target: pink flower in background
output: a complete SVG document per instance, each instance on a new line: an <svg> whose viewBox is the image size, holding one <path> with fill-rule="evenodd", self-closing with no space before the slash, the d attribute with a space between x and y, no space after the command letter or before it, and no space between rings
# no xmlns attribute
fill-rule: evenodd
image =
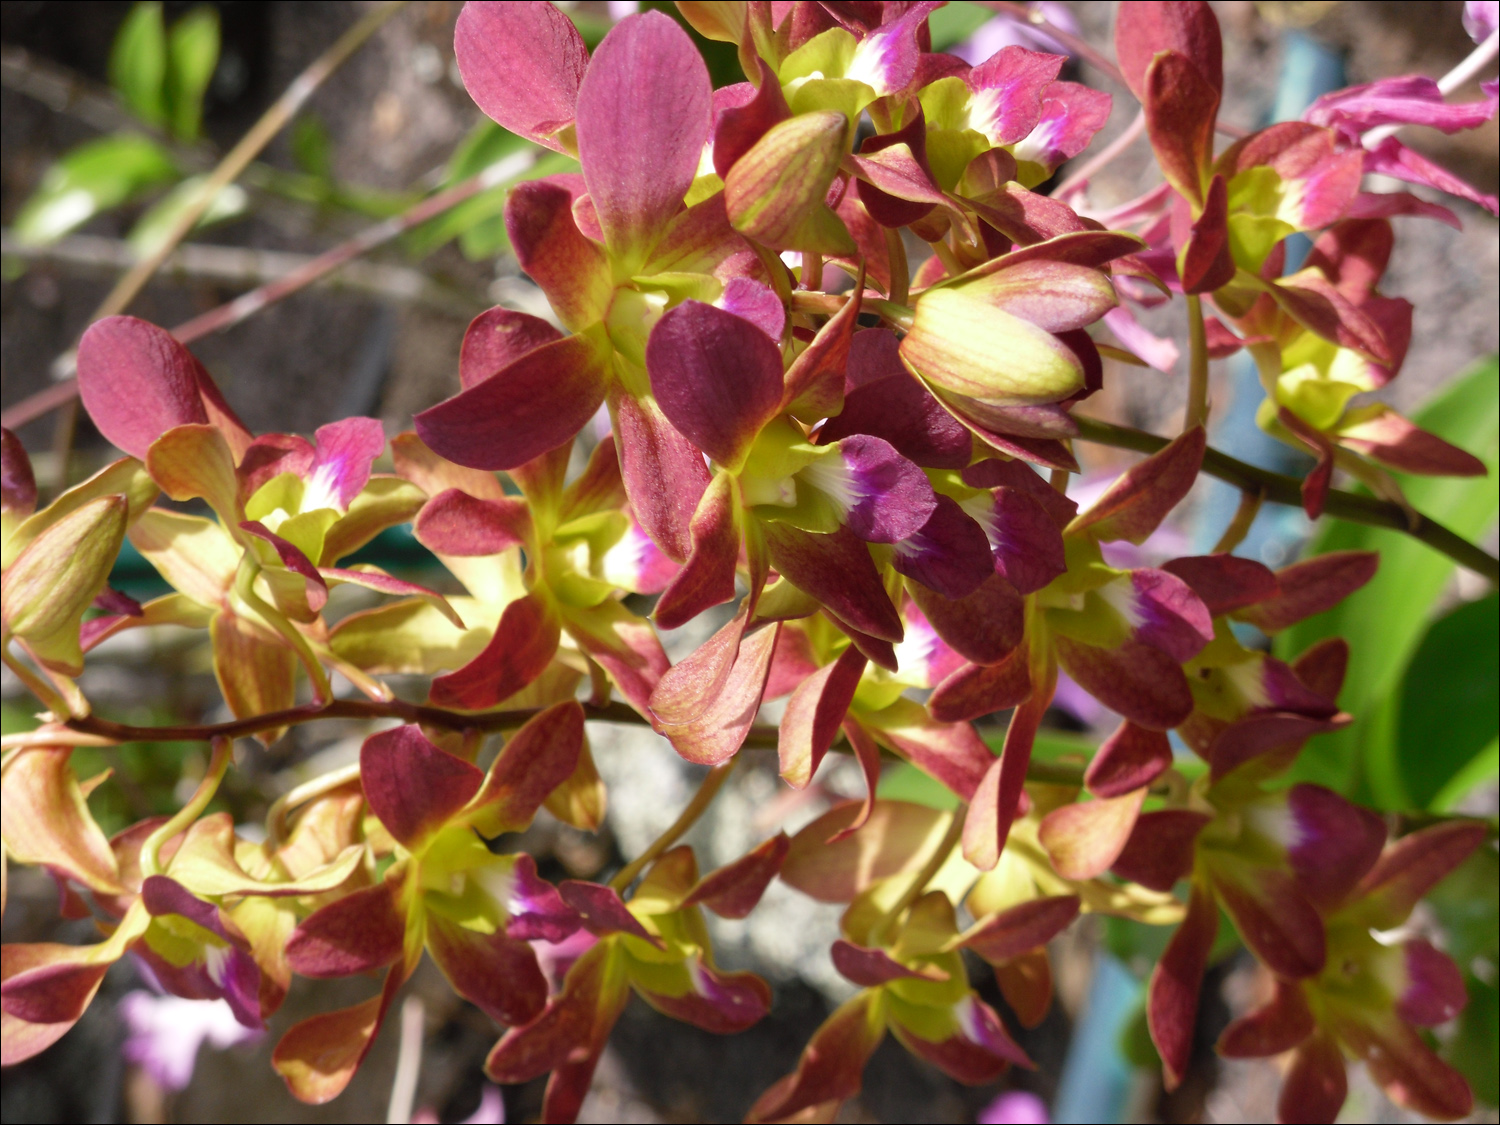
<svg viewBox="0 0 1500 1125"><path fill-rule="evenodd" d="M983 25L966 41L952 48L951 52L973 65L979 65L1007 46L1015 46L1067 55L1071 53L1067 48L1042 30L1013 17L998 16ZM1066 32L1077 34L1079 29L1076 20L1065 5L1048 0L1030 5L1033 10L1038 11L1049 23Z"/></svg>
<svg viewBox="0 0 1500 1125"><path fill-rule="evenodd" d="M977 1125L1047 1125L1050 1121L1045 1104L1038 1096L1030 1092L1013 1090L1002 1093L981 1110L976 1119Z"/></svg>
<svg viewBox="0 0 1500 1125"><path fill-rule="evenodd" d="M258 1038L262 1033L242 1026L225 1000L190 1000L136 989L120 999L119 1010L130 1030L122 1050L126 1061L145 1069L162 1088L171 1091L183 1090L191 1080L200 1046L205 1042L220 1050Z"/></svg>

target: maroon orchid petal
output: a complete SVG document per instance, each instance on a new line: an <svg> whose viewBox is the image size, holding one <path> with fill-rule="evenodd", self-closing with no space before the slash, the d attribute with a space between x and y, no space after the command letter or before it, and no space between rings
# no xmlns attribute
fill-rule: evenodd
<svg viewBox="0 0 1500 1125"><path fill-rule="evenodd" d="M601 319L609 304L613 288L610 268L602 248L579 231L572 211L573 194L562 176L516 185L507 199L505 214L506 230L520 266L543 289L562 323L576 332Z"/></svg>
<svg viewBox="0 0 1500 1125"><path fill-rule="evenodd" d="M1213 739L1206 754L1211 766L1211 779L1216 782L1248 762L1266 755L1276 755L1272 762L1280 762L1284 752L1298 749L1313 735L1341 728L1351 721L1349 716L1336 713L1326 717L1314 717L1290 711L1268 711L1247 716L1223 729Z"/></svg>
<svg viewBox="0 0 1500 1125"><path fill-rule="evenodd" d="M1379 562L1378 554L1371 552L1344 551L1325 554L1284 568L1275 573L1280 591L1273 597L1236 612L1233 616L1256 626L1266 633L1275 633L1307 618L1326 611L1363 586L1373 577Z"/></svg>
<svg viewBox="0 0 1500 1125"><path fill-rule="evenodd" d="M977 98L990 113L974 122L974 126L999 145L1009 145L1028 137L1040 122L1042 108L1042 93L1053 83L1066 60L1064 56L1032 51L1015 45L1005 47L967 73L966 82L975 94L993 91L993 98Z"/></svg>
<svg viewBox="0 0 1500 1125"><path fill-rule="evenodd" d="M1121 878L1161 892L1170 891L1178 881L1188 876L1193 866L1194 842L1198 834L1213 818L1208 814L1185 809L1165 809L1140 814L1129 839L1110 870Z"/></svg>
<svg viewBox="0 0 1500 1125"><path fill-rule="evenodd" d="M29 459L22 444L13 432L7 429L0 429L0 509L21 519L35 511L37 496L37 488Z"/></svg>
<svg viewBox="0 0 1500 1125"><path fill-rule="evenodd" d="M241 530L271 545L282 565L306 580L306 599L308 607L314 614L326 604L328 593L326 582L313 564L299 548L287 540L271 532L259 521L243 521L239 526Z"/></svg>
<svg viewBox="0 0 1500 1125"><path fill-rule="evenodd" d="M1344 638L1332 637L1318 642L1297 658L1293 666L1296 677L1314 693L1331 702L1336 700L1341 690L1348 667L1350 652L1348 643Z"/></svg>
<svg viewBox="0 0 1500 1125"><path fill-rule="evenodd" d="M1218 931L1218 909L1208 891L1194 883L1185 917L1153 971L1148 988L1147 1013L1150 1035L1163 1061L1163 1082L1167 1089L1176 1089L1186 1073L1194 1044L1199 994L1209 955Z"/></svg>
<svg viewBox="0 0 1500 1125"><path fill-rule="evenodd" d="M561 942L577 931L581 924L579 917L563 900L555 887L537 875L535 861L531 856L523 853L514 857L510 895L506 905L508 916L505 933L514 938L527 941L539 940L554 943Z"/></svg>
<svg viewBox="0 0 1500 1125"><path fill-rule="evenodd" d="M1135 638L1164 652L1180 663L1191 661L1214 637L1214 627L1208 610L1186 582L1165 570L1144 568L1130 571L1129 594L1115 602L1132 626Z"/></svg>
<svg viewBox="0 0 1500 1125"><path fill-rule="evenodd" d="M1096 797L1107 798L1117 797L1148 785L1172 764L1172 751L1166 735L1162 732L1150 730L1126 722L1105 741L1091 762L1084 778L1085 785Z"/></svg>
<svg viewBox="0 0 1500 1125"><path fill-rule="evenodd" d="M409 974L400 966L388 970L381 994L354 1006L314 1016L295 1025L283 1035L272 1055L273 1065L299 1100L309 1104L324 1104L342 1093L372 1046L396 993Z"/></svg>
<svg viewBox="0 0 1500 1125"><path fill-rule="evenodd" d="M1205 170L1212 159L1212 145L1220 93L1185 54L1169 50L1156 55L1145 72L1143 102L1151 144L1167 181L1199 210L1205 205ZM1215 224L1208 229L1209 243L1197 264L1206 273L1225 247L1217 241L1220 228Z"/></svg>
<svg viewBox="0 0 1500 1125"><path fill-rule="evenodd" d="M525 829L548 796L574 773L583 750L584 716L581 706L574 700L564 700L538 713L511 736L490 768L473 800L472 824L487 836Z"/></svg>
<svg viewBox="0 0 1500 1125"><path fill-rule="evenodd" d="M792 116L779 81L770 65L757 55L756 62L759 68L759 82L755 85L747 83L714 91L715 117L713 135L713 168L722 180L727 177L731 168L772 126ZM737 92L733 97L728 96L731 89Z"/></svg>
<svg viewBox="0 0 1500 1125"><path fill-rule="evenodd" d="M1053 683L1049 682L1014 711L1000 756L991 766L971 799L962 834L962 853L969 862L982 870L990 870L998 863L1024 794L1024 785L1037 730L1051 698Z"/></svg>
<svg viewBox="0 0 1500 1125"><path fill-rule="evenodd" d="M1390 929L1404 923L1417 903L1445 876L1466 859L1485 840L1485 828L1477 822L1452 821L1426 828L1401 838L1387 849L1361 884L1359 908L1360 918L1376 929Z"/></svg>
<svg viewBox="0 0 1500 1125"><path fill-rule="evenodd" d="M1269 599L1279 591L1276 575L1258 561L1222 554L1179 558L1163 564L1162 569L1184 581L1203 602L1210 615L1216 617Z"/></svg>
<svg viewBox="0 0 1500 1125"><path fill-rule="evenodd" d="M1458 176L1406 146L1393 136L1382 141L1373 149L1365 152L1364 167L1365 172L1384 174L1410 183L1428 186L1466 200L1484 208L1495 214L1500 211L1500 199L1496 195L1483 193Z"/></svg>
<svg viewBox="0 0 1500 1125"><path fill-rule="evenodd" d="M1147 70L1157 53L1169 50L1177 51L1192 62L1204 80L1217 92L1223 88L1222 41L1218 23L1208 3L1141 2L1120 9L1115 30L1116 56L1126 83L1139 101L1145 102Z"/></svg>
<svg viewBox="0 0 1500 1125"><path fill-rule="evenodd" d="M795 788L805 788L817 771L823 757L837 736L866 664L866 658L852 645L835 661L818 670L801 682L793 692L779 728L778 749L781 776Z"/></svg>
<svg viewBox="0 0 1500 1125"><path fill-rule="evenodd" d="M972 593L956 600L947 598L918 584L907 590L939 636L960 655L976 664L998 664L1017 648L1024 636L1025 618L1023 599L1002 575L995 572Z"/></svg>
<svg viewBox="0 0 1500 1125"><path fill-rule="evenodd" d="M597 48L578 91L576 123L579 159L606 241L615 255L643 263L651 244L677 210L694 178L712 119L712 87L703 60L682 27L660 13L649 12L619 21ZM652 107L647 115L638 111L643 104Z"/></svg>
<svg viewBox="0 0 1500 1125"><path fill-rule="evenodd" d="M919 101L913 107L908 121L897 132L867 136L861 144L860 153L867 157L893 151L898 158L896 162L876 159L860 166L869 176L857 180L855 186L859 199L872 219L886 228L898 228L919 220L930 212L933 205L946 202L933 179L926 155L926 121ZM881 179L892 180L893 191L881 190Z"/></svg>
<svg viewBox="0 0 1500 1125"><path fill-rule="evenodd" d="M836 443L835 451L808 465L799 476L832 500L850 531L867 542L894 543L918 532L929 519L937 506L934 490L925 473L881 438L857 433Z"/></svg>
<svg viewBox="0 0 1500 1125"><path fill-rule="evenodd" d="M406 725L366 738L361 750L361 781L371 809L394 838L412 851L473 798L483 784L484 776L475 766L439 749L427 739L416 725Z"/></svg>
<svg viewBox="0 0 1500 1125"><path fill-rule="evenodd" d="M950 675L939 684L928 701L928 708L933 717L941 721L956 722L968 721L1016 706L1030 696L1032 688L1029 666L1029 650L1018 645L1007 658L995 665L966 664Z"/></svg>
<svg viewBox="0 0 1500 1125"><path fill-rule="evenodd" d="M1006 1031L999 1017L986 1003L971 995L954 1007L960 1031L944 1041L934 1042L907 1030L896 1017L891 1020L891 1032L907 1050L931 1063L956 1081L971 1085L992 1083L1012 1064L1029 1067L1034 1065Z"/></svg>
<svg viewBox="0 0 1500 1125"><path fill-rule="evenodd" d="M1040 165L1050 173L1063 163L1084 151L1107 122L1112 108L1112 95L1074 82L1056 81L1049 84L1043 92L1040 117L1037 126L1029 135L1011 147L1016 158Z"/></svg>
<svg viewBox="0 0 1500 1125"><path fill-rule="evenodd" d="M962 477L964 483L974 488L1010 487L1024 491L1043 505L1059 529L1065 527L1078 513L1077 503L1058 491L1024 462L995 459L991 458L977 462L964 470Z"/></svg>
<svg viewBox="0 0 1500 1125"><path fill-rule="evenodd" d="M1316 1031L1316 1023L1300 984L1276 979L1272 999L1261 1007L1229 1024L1217 1043L1218 1053L1229 1058L1265 1058L1295 1048Z"/></svg>
<svg viewBox="0 0 1500 1125"><path fill-rule="evenodd" d="M524 1025L541 1014L547 1000L547 985L531 945L502 931L486 934L467 929L435 912L427 912L427 949L455 992L473 1003L498 1023L505 1025Z"/></svg>
<svg viewBox="0 0 1500 1125"><path fill-rule="evenodd" d="M765 698L771 700L789 694L800 683L819 669L820 665L805 630L796 626L783 627L773 654L772 666L769 674ZM763 613L766 608L766 599L762 599L759 608Z"/></svg>
<svg viewBox="0 0 1500 1125"><path fill-rule="evenodd" d="M1304 269L1295 275L1267 285L1265 289L1288 316L1315 334L1337 345L1354 351L1378 365L1389 366L1396 357L1392 345L1378 323L1366 312L1352 303L1317 270Z"/></svg>
<svg viewBox="0 0 1500 1125"><path fill-rule="evenodd" d="M494 635L481 653L462 668L434 679L429 689L429 698L434 705L479 710L494 706L536 679L551 661L560 638L560 622L554 609L534 594L529 594L506 605Z"/></svg>
<svg viewBox="0 0 1500 1125"><path fill-rule="evenodd" d="M617 421L622 476L636 517L653 542L671 559L684 561L692 551L691 521L699 501L711 478L700 451L669 422L654 401L617 393L610 402Z"/></svg>
<svg viewBox="0 0 1500 1125"><path fill-rule="evenodd" d="M927 975L911 968L896 960L883 950L863 947L840 938L831 946L830 953L835 969L848 980L861 987L878 987L891 981L905 979L930 979Z"/></svg>
<svg viewBox="0 0 1500 1125"><path fill-rule="evenodd" d="M903 638L902 624L870 556L868 547L846 527L827 535L805 532L783 523L771 522L762 526L771 565L786 579L834 612L838 617L860 631L883 641L898 642Z"/></svg>
<svg viewBox="0 0 1500 1125"><path fill-rule="evenodd" d="M1434 219L1456 229L1461 228L1461 220L1448 208L1420 198L1410 192L1360 192L1344 212L1345 216L1351 219L1385 218L1410 215Z"/></svg>
<svg viewBox="0 0 1500 1125"><path fill-rule="evenodd" d="M1267 967L1282 977L1297 979L1314 976L1323 969L1326 957L1326 935L1321 917L1311 902L1302 894L1290 872L1271 868L1253 868L1241 862L1216 864L1209 870L1214 892L1246 944Z"/></svg>
<svg viewBox="0 0 1500 1125"><path fill-rule="evenodd" d="M677 723L669 722L653 693L652 703L659 729L686 760L706 765L718 765L732 757L742 746L761 704L779 625L773 625L749 634L740 642L734 662L717 693L706 701L708 705L691 719Z"/></svg>
<svg viewBox="0 0 1500 1125"><path fill-rule="evenodd" d="M454 51L465 87L483 112L505 128L558 151L567 151L556 135L572 123L580 85L588 63L588 48L570 19L549 3L482 3L467 3L460 14L454 37Z"/></svg>
<svg viewBox="0 0 1500 1125"><path fill-rule="evenodd" d="M886 1025L877 992L862 991L839 1007L814 1034L802 1053L796 1071L777 1082L757 1099L744 1120L753 1123L793 1120L806 1110L813 1120L832 1119L842 1101L859 1093L864 1067L884 1036Z"/></svg>
<svg viewBox="0 0 1500 1125"><path fill-rule="evenodd" d="M693 547L685 564L666 587L658 601L653 615L659 627L669 629L680 627L708 608L731 600L735 594L735 570L741 544L741 531L733 478L726 471L717 473L703 495L690 525Z"/></svg>
<svg viewBox="0 0 1500 1125"><path fill-rule="evenodd" d="M419 542L440 555L466 557L494 555L525 541L531 524L529 506L521 498L478 499L458 489L448 489L435 496L424 505L415 522L413 530Z"/></svg>
<svg viewBox="0 0 1500 1125"><path fill-rule="evenodd" d="M761 978L749 972L725 973L714 969L699 959L688 961L687 968L693 986L690 991L676 996L641 988L641 996L656 1009L672 1018L716 1034L734 1034L750 1028L769 1012L771 1005L771 989Z"/></svg>
<svg viewBox="0 0 1500 1125"><path fill-rule="evenodd" d="M674 725L686 723L701 716L721 693L738 654L749 615L748 607L742 603L739 612L707 640L663 674L650 702L651 712L663 723Z"/></svg>
<svg viewBox="0 0 1500 1125"><path fill-rule="evenodd" d="M1347 1095L1347 1068L1343 1053L1332 1037L1318 1030L1296 1050L1283 1082L1277 1105L1278 1122L1334 1123Z"/></svg>
<svg viewBox="0 0 1500 1125"><path fill-rule="evenodd" d="M1406 984L1397 1000L1396 1013L1401 1019L1419 1027L1436 1027L1456 1017L1465 1006L1468 998L1462 971L1452 959L1424 939L1414 939L1402 945Z"/></svg>
<svg viewBox="0 0 1500 1125"><path fill-rule="evenodd" d="M1092 506L1069 525L1068 533L1088 531L1091 538L1103 541L1123 539L1139 545L1146 540L1166 516L1185 496L1196 480L1206 445L1206 437L1202 427L1196 427L1121 475Z"/></svg>
<svg viewBox="0 0 1500 1125"><path fill-rule="evenodd" d="M701 905L723 918L740 919L747 917L760 900L770 882L780 871L790 847L789 838L783 833L779 833L739 859L712 873L698 882L682 903L684 907Z"/></svg>
<svg viewBox="0 0 1500 1125"><path fill-rule="evenodd" d="M676 429L719 464L738 469L760 429L778 413L783 395L781 352L765 333L735 314L691 299L666 313L652 330L646 351L646 362L657 404Z"/></svg>
<svg viewBox="0 0 1500 1125"><path fill-rule="evenodd" d="M995 572L995 561L985 531L949 496L935 494L936 506L926 523L916 532L895 544L891 563L895 570L947 598L962 598L972 593Z"/></svg>
<svg viewBox="0 0 1500 1125"><path fill-rule="evenodd" d="M407 928L407 917L399 910L393 886L385 882L348 893L320 908L302 922L287 941L285 955L292 971L311 978L334 978L365 972L394 963L402 954Z"/></svg>
<svg viewBox="0 0 1500 1125"><path fill-rule="evenodd" d="M1018 905L986 919L966 933L962 945L992 964L999 964L1043 946L1067 927L1078 916L1081 900L1075 895L1040 897Z"/></svg>
<svg viewBox="0 0 1500 1125"><path fill-rule="evenodd" d="M1116 649L1097 648L1059 635L1053 638L1062 667L1077 683L1107 707L1142 727L1164 731L1178 725L1192 712L1194 705L1186 677L1179 663L1157 648L1130 639Z"/></svg>
<svg viewBox="0 0 1500 1125"><path fill-rule="evenodd" d="M829 837L826 843L833 844L855 833L866 824L874 810L881 768L880 751L871 734L860 722L850 715L846 715L842 724L842 730L854 753L855 759L863 775L866 788L866 796L854 818L844 827Z"/></svg>
<svg viewBox="0 0 1500 1125"><path fill-rule="evenodd" d="M750 278L736 276L729 279L716 306L743 318L761 329L772 340L779 343L786 325L786 310L781 300L769 286Z"/></svg>
<svg viewBox="0 0 1500 1125"><path fill-rule="evenodd" d="M532 350L490 378L413 417L418 435L436 453L459 464L482 469L513 469L567 442L589 421L603 401L610 377L608 347L593 336L570 336Z"/></svg>
<svg viewBox="0 0 1500 1125"><path fill-rule="evenodd" d="M1416 426L1387 406L1353 425L1339 427L1337 444L1356 450L1391 468L1407 473L1447 476L1483 476L1488 471L1484 463L1473 455Z"/></svg>
<svg viewBox="0 0 1500 1125"><path fill-rule="evenodd" d="M862 304L864 281L861 273L852 295L837 313L826 322L788 368L784 378L783 409L809 422L839 413L843 408L849 355Z"/></svg>
<svg viewBox="0 0 1500 1125"><path fill-rule="evenodd" d="M895 704L866 719L878 741L891 749L964 800L970 800L993 762L993 754L968 722L946 723L933 720L920 705L910 700L898 700Z"/></svg>
<svg viewBox="0 0 1500 1125"><path fill-rule="evenodd" d="M1142 787L1119 796L1065 805L1047 814L1039 827L1039 839L1048 854L1054 869L1065 878L1075 880L1092 879L1109 870L1123 850L1129 838L1147 792Z"/></svg>
<svg viewBox="0 0 1500 1125"><path fill-rule="evenodd" d="M1065 547L1056 522L1043 500L1030 490L1011 487L1001 487L994 490L992 503L977 514L994 553L995 569L1008 580L1019 594L1029 594L1041 589L1066 572Z"/></svg>
<svg viewBox="0 0 1500 1125"><path fill-rule="evenodd" d="M1174 244L1180 245L1177 267L1183 293L1196 294L1214 291L1233 280L1237 268L1230 251L1228 224L1228 197L1226 181L1222 175L1215 174L1204 197L1201 214L1192 219L1185 202L1179 198L1171 213Z"/></svg>
<svg viewBox="0 0 1500 1125"><path fill-rule="evenodd" d="M1455 1120L1469 1116L1474 1110L1473 1094L1465 1078L1437 1054L1414 1029L1397 1019L1388 1017L1380 1022L1363 1023L1353 1020L1341 1020L1337 1029L1342 1044L1365 1063L1371 1077L1397 1105L1419 1114L1441 1120Z"/></svg>
<svg viewBox="0 0 1500 1125"><path fill-rule="evenodd" d="M134 599L107 585L93 600L93 606L112 614L133 617L144 617L144 611L140 603Z"/></svg>
<svg viewBox="0 0 1500 1125"><path fill-rule="evenodd" d="M1330 790L1306 783L1293 786L1287 793L1288 827L1287 856L1302 891L1321 909L1330 910L1341 903L1379 859L1386 837L1385 823L1377 813L1353 804Z"/></svg>
<svg viewBox="0 0 1500 1125"><path fill-rule="evenodd" d="M562 900L582 918L584 928L599 937L618 933L631 935L660 948L665 948L661 940L652 936L627 908L617 892L609 886L567 879L558 886Z"/></svg>
<svg viewBox="0 0 1500 1125"><path fill-rule="evenodd" d="M670 665L659 639L649 624L612 599L584 612L563 606L564 623L570 636L582 651L603 668L623 697L642 714L649 714L649 697Z"/></svg>
<svg viewBox="0 0 1500 1125"><path fill-rule="evenodd" d="M916 464L928 468L960 469L969 463L973 442L968 430L951 415L925 387L901 370L897 374L864 383L845 395L843 411L828 420L818 432L818 441L825 445L856 434L867 434L888 441L898 452ZM894 336L887 332L871 329L855 334L849 369L854 372L861 337L876 335L890 338L894 352Z"/></svg>
<svg viewBox="0 0 1500 1125"><path fill-rule="evenodd" d="M78 345L78 385L82 403L102 435L129 455L144 459L150 446L166 431L183 424L207 424L210 420L199 391L197 362L184 346L163 329L135 317L115 316L94 322L84 334Z"/></svg>
<svg viewBox="0 0 1500 1125"><path fill-rule="evenodd" d="M471 321L464 335L459 360L460 381L463 388L467 389L491 377L532 350L562 338L560 333L549 323L535 316L502 307L494 307L480 314Z"/></svg>

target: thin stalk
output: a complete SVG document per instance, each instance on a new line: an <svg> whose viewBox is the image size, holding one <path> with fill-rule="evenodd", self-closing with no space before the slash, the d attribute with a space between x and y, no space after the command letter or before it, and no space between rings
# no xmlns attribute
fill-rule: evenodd
<svg viewBox="0 0 1500 1125"><path fill-rule="evenodd" d="M909 264L901 231L893 228L885 228L885 239L891 275L889 298L894 304L907 305L909 298L910 274Z"/></svg>
<svg viewBox="0 0 1500 1125"><path fill-rule="evenodd" d="M664 832L639 856L624 867L610 882L610 887L623 894L648 865L674 845L704 813L734 769L738 759L737 755L720 765L712 768L689 803L669 828Z"/></svg>
<svg viewBox="0 0 1500 1125"><path fill-rule="evenodd" d="M928 884L943 866L961 839L967 808L966 803L960 802L953 812L952 819L942 840L897 902L886 914L877 928L884 929L893 923L921 896Z"/></svg>
<svg viewBox="0 0 1500 1125"><path fill-rule="evenodd" d="M1146 124L1145 112L1142 108L1126 129L1103 149L1070 174L1051 194L1055 198L1061 198L1085 185L1088 180L1130 147L1145 132Z"/></svg>
<svg viewBox="0 0 1500 1125"><path fill-rule="evenodd" d="M1241 493L1241 497L1235 513L1230 523L1212 550L1211 554L1228 554L1243 542L1261 508L1264 498L1263 492L1246 490Z"/></svg>
<svg viewBox="0 0 1500 1125"><path fill-rule="evenodd" d="M142 846L140 857L141 875L145 877L161 873L160 852L166 842L183 831L196 820L212 799L232 760L233 739L221 737L213 740L210 763L192 798L177 813L148 836Z"/></svg>
<svg viewBox="0 0 1500 1125"><path fill-rule="evenodd" d="M389 0L363 17L307 68L291 84L217 166L204 185L195 202L180 214L159 247L125 274L95 312L92 321L123 312L180 241L191 231L222 189L231 184L270 141L291 120L323 82L405 4L405 0Z"/></svg>
<svg viewBox="0 0 1500 1125"><path fill-rule="evenodd" d="M356 762L331 771L293 788L274 801L266 815L267 835L273 849L285 838L287 819L292 810L360 777L360 764Z"/></svg>
<svg viewBox="0 0 1500 1125"><path fill-rule="evenodd" d="M1187 432L1197 427L1206 425L1208 416L1209 370L1209 360L1205 325L1200 297L1193 293L1186 297L1190 343L1188 399L1182 432Z"/></svg>
<svg viewBox="0 0 1500 1125"><path fill-rule="evenodd" d="M397 1062L388 1108L387 1125L408 1125L412 1118L421 1063L425 1018L424 1003L418 995L408 995L403 1002L400 1015L400 1030Z"/></svg>
<svg viewBox="0 0 1500 1125"><path fill-rule="evenodd" d="M1407 512L1394 503L1338 490L1329 490L1323 513L1334 518L1407 533L1491 582L1500 584L1500 560L1428 517L1418 514L1414 527L1409 521ZM1247 491L1259 491L1266 502L1301 508L1301 480L1254 466L1209 447L1205 453L1201 471ZM1115 425L1075 414L1081 440L1151 454L1167 446L1168 439L1127 427Z"/></svg>
<svg viewBox="0 0 1500 1125"><path fill-rule="evenodd" d="M947 273L950 278L958 277L967 271L952 249L945 241L940 239L928 244L944 266Z"/></svg>

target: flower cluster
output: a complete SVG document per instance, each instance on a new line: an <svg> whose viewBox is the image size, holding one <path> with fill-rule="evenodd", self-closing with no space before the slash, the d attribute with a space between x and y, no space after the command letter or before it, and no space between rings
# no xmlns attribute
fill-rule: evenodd
<svg viewBox="0 0 1500 1125"><path fill-rule="evenodd" d="M1123 304L1186 297L1201 361L1247 347L1264 376L1263 426L1317 454L1303 499L1318 514L1337 466L1405 504L1382 467L1444 476L1483 473L1483 464L1381 405L1351 401L1397 374L1410 332L1411 306L1376 291L1392 249L1391 215L1454 216L1414 195L1363 191L1365 171L1427 184L1496 207L1392 138L1365 149L1362 132L1388 122L1468 129L1492 117L1496 101L1450 106L1426 79L1394 79L1324 97L1306 115L1213 150L1222 82L1219 29L1206 3L1122 5L1115 47L1166 182L1104 222L1039 189L1103 127L1110 96L1059 78L1064 58L1011 45L976 66L929 48L931 2L677 5L690 26L737 48L747 81L715 90L687 31L659 11L623 18L590 54L570 19L548 3L468 3L456 25L456 61L478 106L504 128L576 160L579 170L517 185L504 210L509 241L556 320L496 307L473 321L462 343L458 391L388 443L379 421L349 418L303 437L248 432L197 360L166 331L128 316L96 322L77 351L81 399L101 432L127 456L42 508L20 443L4 434L4 657L51 714L4 762L4 855L53 874L68 912L99 922L98 945L7 945L3 989L5 1062L34 1056L77 1022L111 963L131 952L177 997L225 999L245 1028L262 1028L297 974L320 979L383 971L379 994L287 1030L273 1061L296 1097L322 1103L344 1090L422 954L504 1030L485 1067L496 1083L550 1076L544 1118L573 1120L614 1023L632 990L664 1014L722 1034L750 1027L772 1004L763 980L717 967L703 911L744 918L773 878L846 909L831 959L859 991L816 1032L796 1069L757 1100L750 1121L832 1120L885 1033L960 1082L987 1083L1028 1057L970 983L964 949L988 963L1019 1022L1038 1024L1052 998L1047 942L1085 911L1177 927L1150 983L1149 1020L1171 1086L1187 1069L1202 978L1224 913L1276 983L1274 999L1224 1032L1226 1055L1292 1052L1282 1118L1331 1121L1343 1102L1345 1057L1362 1058L1396 1101L1437 1117L1469 1113L1469 1088L1414 1030L1450 1020L1465 1003L1459 970L1427 940L1386 941L1428 890L1484 840L1484 829L1457 820L1389 841L1381 818L1318 786L1277 784L1309 738L1350 723L1337 702L1349 650L1331 641L1286 664L1256 641L1332 607L1375 574L1371 553L1325 554L1277 571L1227 552L1126 569L1109 544L1142 544L1184 500L1206 463L1202 414L1083 509L1066 495L1082 403L1146 335ZM292 724L332 714L400 719L366 739L357 762L278 800L262 840L205 811L232 759L227 737L185 808L106 839L68 758L93 719L76 682L88 650L121 631L160 623L208 630L216 677L242 732L273 742ZM786 697L774 741L781 778L804 789L836 748L859 762L869 794L702 877L692 850L667 837L608 884L548 881L508 842L542 810L589 831L601 825L606 795L586 742L586 719L642 721L721 782L769 701ZM1032 747L1064 674L1121 720L1075 785L1033 777ZM345 558L385 529L406 522L467 594L446 596ZM886 759L901 759L951 791L955 812L876 797ZM141 606L105 585L126 537L175 590ZM674 665L657 637L729 602L725 625ZM330 621L329 590L343 583L390 599ZM422 703L400 700L382 676L428 676ZM1284 276L1286 237L1317 236L1303 268ZM1011 712L998 755L973 722ZM214 518L153 504L159 495L204 506ZM366 698L335 700L332 671ZM505 739L485 770L484 734ZM1105 317L1124 347L1095 337ZM933 250L913 273L908 248Z"/></svg>

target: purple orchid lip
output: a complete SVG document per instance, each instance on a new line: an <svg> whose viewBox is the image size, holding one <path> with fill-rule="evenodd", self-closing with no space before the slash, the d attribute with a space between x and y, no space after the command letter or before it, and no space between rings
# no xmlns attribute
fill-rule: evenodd
<svg viewBox="0 0 1500 1125"><path fill-rule="evenodd" d="M798 473L798 477L831 499L840 510L847 527L866 542L893 543L915 534L928 522L938 504L927 475L883 439L866 435L855 435L838 441L834 451L812 462Z"/></svg>

